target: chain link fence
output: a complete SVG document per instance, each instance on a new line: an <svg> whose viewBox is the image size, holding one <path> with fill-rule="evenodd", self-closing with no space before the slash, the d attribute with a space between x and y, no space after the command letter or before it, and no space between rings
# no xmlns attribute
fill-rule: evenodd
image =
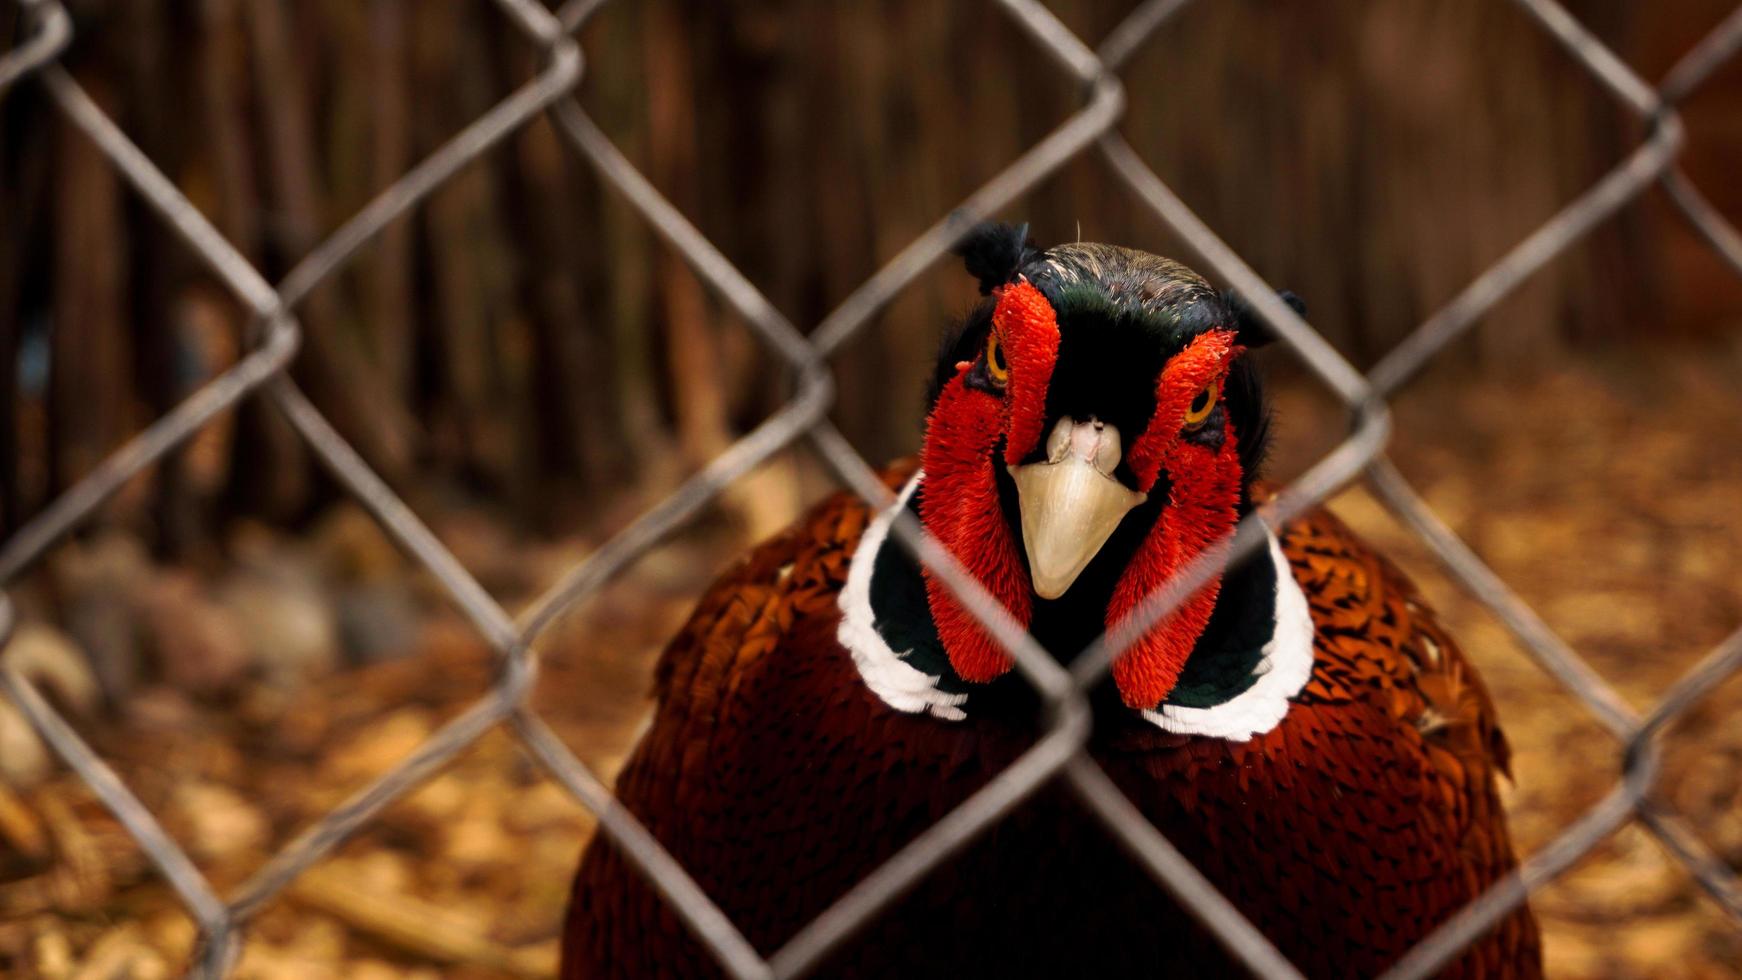
<svg viewBox="0 0 1742 980"><path fill-rule="evenodd" d="M20 672L0 661L0 688L115 815L178 894L201 932L192 974L221 977L236 963L249 920L300 874L495 726L507 726L548 774L598 817L598 823L733 977L784 977L804 974L936 866L1044 785L1061 779L1150 872L1253 973L1270 978L1301 975L1131 804L1086 753L1090 717L1085 695L1123 647L1202 585L1220 564L1262 545L1258 514L1244 520L1224 547L1200 558L1063 669L951 557L904 514L894 531L1007 649L1046 707L1046 729L1022 757L851 890L770 956L755 950L716 904L528 706L539 668L535 642L556 617L590 597L738 478L788 446L803 441L851 488L880 507L890 499L873 470L826 418L833 393L830 357L940 257L970 225L1001 210L1076 156L1098 153L1142 204L1186 243L1208 272L1250 299L1261 317L1349 410L1350 433L1266 508L1265 520L1283 522L1360 478L1622 746L1623 766L1611 791L1552 841L1415 946L1386 975L1397 980L1433 975L1542 886L1631 821L1640 822L1717 902L1742 923L1742 883L1681 818L1653 796L1662 730L1723 679L1742 668L1742 628L1716 647L1644 714L1636 712L1436 516L1384 456L1389 430L1388 399L1518 285L1656 184L1722 260L1742 277L1742 239L1676 166L1685 137L1676 106L1742 48L1742 6L1690 50L1654 89L1553 0L1514 0L1530 18L1642 123L1643 140L1620 164L1489 267L1364 375L1336 352L1167 187L1117 131L1125 104L1119 69L1190 0L1147 0L1093 49L1063 26L1038 0L999 0L1002 11L1084 91L1079 109L896 255L807 334L795 328L612 144L573 97L586 63L574 35L604 0L574 0L553 13L531 0L493 0L543 54L540 72L372 199L275 284L267 282L55 61L73 40L73 24L58 0L20 0L28 23L22 45L0 57L0 97L48 97L251 313L246 355L122 446L0 546L1 588L131 478L247 396L272 402L334 474L435 578L499 656L499 677L477 700L394 768L296 836L228 896L220 896L152 815ZM612 185L791 370L795 392L785 405L576 567L518 617L510 616L332 427L286 372L301 342L297 305L377 234L468 164L540 114L549 114L574 151ZM14 608L0 591L0 640L12 632Z"/></svg>

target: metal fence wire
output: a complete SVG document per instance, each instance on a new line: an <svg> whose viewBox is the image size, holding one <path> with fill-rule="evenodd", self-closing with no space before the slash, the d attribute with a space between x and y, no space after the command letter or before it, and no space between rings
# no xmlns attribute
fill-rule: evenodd
<svg viewBox="0 0 1742 980"><path fill-rule="evenodd" d="M492 728L506 725L548 774L598 816L598 826L641 870L730 975L743 978L801 976L946 858L1051 780L1063 780L1131 854L1251 971L1266 977L1298 977L1300 972L1135 809L1085 751L1090 722L1085 691L1103 676L1117 652L1209 578L1216 565L1261 545L1257 514L1242 522L1226 547L1195 562L1064 669L909 517L896 524L897 537L946 582L1007 650L1046 704L1047 729L1027 753L857 885L769 957L756 950L694 880L527 705L539 666L533 643L559 614L591 596L743 474L802 439L854 490L877 505L890 499L871 469L825 416L833 397L830 357L948 249L971 224L1005 207L1074 157L1098 152L1132 193L1220 279L1249 298L1262 318L1349 409L1351 433L1280 494L1267 519L1283 522L1359 478L1621 744L1623 764L1613 789L1556 838L1430 934L1389 970L1387 978L1425 978L1447 964L1531 894L1628 823L1638 821L1720 905L1742 922L1742 882L1653 791L1663 729L1742 664L1742 628L1714 649L1643 715L1636 712L1435 516L1384 455L1389 429L1387 399L1520 283L1657 184L1721 259L1742 277L1742 239L1675 165L1684 141L1677 105L1742 48L1742 6L1691 49L1654 89L1553 0L1513 1L1643 124L1644 139L1623 161L1467 285L1363 376L1341 356L1172 192L1117 131L1125 104L1119 69L1187 0L1147 0L1094 49L1066 29L1039 0L998 0L1002 9L1085 93L1079 109L906 247L806 335L800 331L635 169L585 113L573 95L585 64L574 35L604 0L573 0L553 13L532 0L492 0L543 53L541 71L374 198L272 285L94 103L56 60L72 41L73 26L60 0L21 0L27 38L0 59L0 97L28 76L251 312L247 355L119 448L0 547L0 589L132 477L248 395L274 403L329 469L437 580L500 656L500 677L470 706L394 768L296 836L229 896L220 896L148 810L17 669L0 661L0 687L121 822L176 892L201 931L192 974L221 977L237 962L249 920L296 877ZM784 406L576 567L517 618L509 615L331 426L286 373L302 338L295 308L374 236L464 167L540 114L549 114L572 148L626 199L794 373L794 395ZM12 604L0 590L0 641L15 625Z"/></svg>

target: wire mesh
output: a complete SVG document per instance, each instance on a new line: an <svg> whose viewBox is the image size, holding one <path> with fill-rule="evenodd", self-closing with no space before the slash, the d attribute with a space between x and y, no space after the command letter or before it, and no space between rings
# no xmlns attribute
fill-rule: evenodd
<svg viewBox="0 0 1742 980"><path fill-rule="evenodd" d="M946 858L1049 782L1062 780L1146 869L1246 967L1261 976L1298 977L1300 972L1140 814L1084 749L1091 722L1085 696L1125 645L1187 598L1223 563L1261 545L1260 515L1247 518L1223 544L1190 565L1064 670L910 517L896 521L895 536L948 584L1010 654L1047 709L1045 732L1026 753L768 956L760 954L679 864L528 706L538 669L533 644L556 617L582 603L752 468L802 438L845 484L876 505L890 498L869 465L825 417L834 393L829 358L948 250L963 230L1011 203L1075 157L1098 152L1132 195L1185 243L1209 272L1250 299L1257 313L1348 409L1351 433L1266 507L1262 519L1281 523L1359 478L1622 746L1623 766L1611 791L1556 838L1430 934L1389 970L1388 978L1424 978L1449 962L1525 899L1623 826L1638 821L1729 914L1742 921L1742 882L1653 791L1661 733L1683 712L1742 666L1742 628L1721 643L1643 715L1632 710L1596 671L1443 524L1383 455L1390 429L1386 400L1520 284L1656 184L1721 259L1742 276L1742 238L1675 165L1684 140L1676 107L1742 47L1742 6L1707 35L1653 89L1554 0L1514 1L1600 85L1643 121L1645 138L1625 159L1476 278L1363 376L1174 194L1117 131L1125 104L1119 68L1191 0L1147 0L1092 49L1035 0L999 0L1003 10L1085 93L1078 110L899 252L808 333L801 332L618 151L572 96L584 66L574 35L603 3L574 0L553 13L530 0L492 0L544 56L538 73L389 186L304 257L275 287L263 277L55 62L73 40L73 25L59 0L19 0L27 22L21 45L0 58L0 95L29 77L251 313L247 355L128 441L0 546L2 588L132 477L249 395L268 400L401 546L421 563L500 656L500 674L479 699L388 772L298 834L224 899L138 799L20 672L0 659L0 689L112 812L179 896L201 932L193 975L222 976L236 963L248 921L301 873L491 729L505 725L553 779L598 817L600 828L650 881L726 972L739 978L803 975ZM511 617L341 437L286 373L302 338L294 309L390 222L413 208L462 167L541 114L548 114L573 150L613 187L791 370L796 382L786 404L562 578L518 618ZM0 641L15 625L11 601L0 591Z"/></svg>

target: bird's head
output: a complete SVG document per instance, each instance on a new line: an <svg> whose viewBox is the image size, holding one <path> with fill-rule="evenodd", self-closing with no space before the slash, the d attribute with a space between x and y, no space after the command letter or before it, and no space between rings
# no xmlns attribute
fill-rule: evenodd
<svg viewBox="0 0 1742 980"><path fill-rule="evenodd" d="M1250 505L1248 491L1263 451L1266 417L1255 373L1242 354L1264 340L1263 329L1233 300L1175 261L1130 249L1088 242L1036 249L1022 228L988 224L971 233L959 250L987 297L945 344L937 367L923 450L919 510L924 525L1026 626L1039 616L1096 618L1089 636L1116 623L1190 561L1229 532ZM1172 690L1217 601L1219 576L1150 630L1115 662L1113 674L1124 702L1135 708L1155 708ZM989 681L1010 669L1011 661L938 579L927 573L927 600L952 667L966 681Z"/></svg>

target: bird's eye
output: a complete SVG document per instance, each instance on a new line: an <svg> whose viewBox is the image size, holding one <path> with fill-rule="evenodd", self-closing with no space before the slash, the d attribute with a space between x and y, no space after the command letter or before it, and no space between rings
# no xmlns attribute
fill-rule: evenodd
<svg viewBox="0 0 1742 980"><path fill-rule="evenodd" d="M988 372L994 383L1001 387L1008 383L1009 371L1002 347L996 331L989 331L985 356Z"/></svg>
<svg viewBox="0 0 1742 980"><path fill-rule="evenodd" d="M1220 394L1219 383L1213 381L1197 394L1188 407L1184 419L1184 428L1188 430L1199 428L1209 418L1216 404Z"/></svg>

